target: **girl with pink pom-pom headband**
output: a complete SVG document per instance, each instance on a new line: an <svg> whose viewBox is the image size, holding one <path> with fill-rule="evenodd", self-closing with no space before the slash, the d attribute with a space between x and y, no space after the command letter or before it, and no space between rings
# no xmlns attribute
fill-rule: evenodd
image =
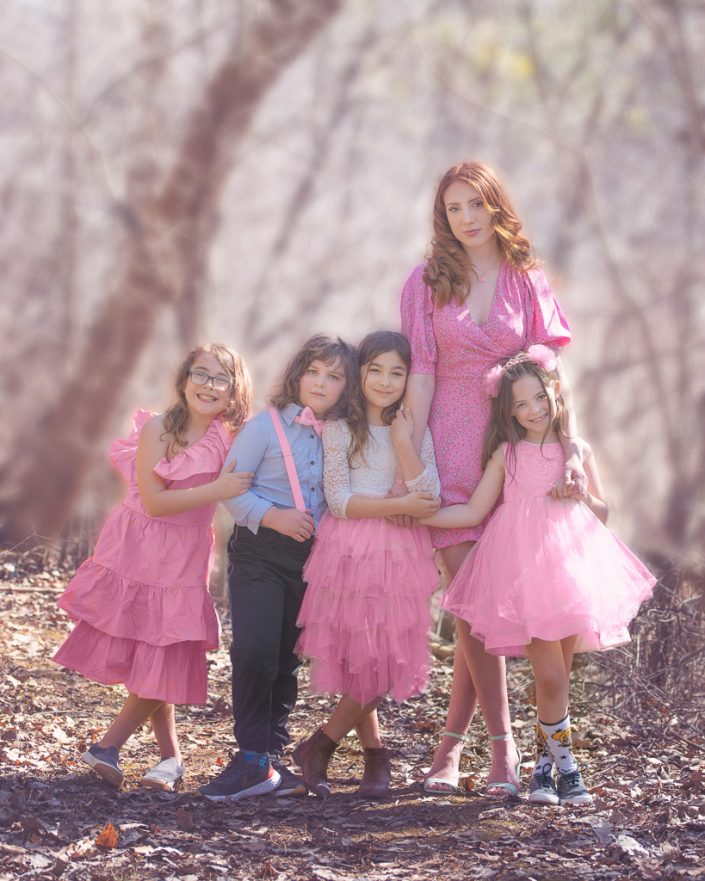
<svg viewBox="0 0 705 881"><path fill-rule="evenodd" d="M503 377L515 366L524 362L531 362L536 364L546 372L554 372L557 367L557 358L555 352L545 345L538 344L530 346L526 351L520 352L503 362L496 365L485 374L483 383L484 389L489 397L496 398L499 392Z"/></svg>

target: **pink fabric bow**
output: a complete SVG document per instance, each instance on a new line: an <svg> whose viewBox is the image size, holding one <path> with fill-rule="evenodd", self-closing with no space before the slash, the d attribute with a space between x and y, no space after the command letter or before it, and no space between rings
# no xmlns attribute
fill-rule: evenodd
<svg viewBox="0 0 705 881"><path fill-rule="evenodd" d="M531 345L525 352L520 352L505 362L496 365L485 374L483 385L486 394L491 397L497 397L503 376L506 371L519 363L529 361L535 363L547 372L554 371L557 365L557 358L555 352L547 346L539 344Z"/></svg>
<svg viewBox="0 0 705 881"><path fill-rule="evenodd" d="M312 427L318 436L321 436L323 424L323 420L317 419L314 413L310 407L306 406L294 420L295 422L303 425Z"/></svg>

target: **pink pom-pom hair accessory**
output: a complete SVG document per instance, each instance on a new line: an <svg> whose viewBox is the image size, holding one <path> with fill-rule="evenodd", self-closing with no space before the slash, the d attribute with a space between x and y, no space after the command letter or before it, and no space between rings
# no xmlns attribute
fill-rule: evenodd
<svg viewBox="0 0 705 881"><path fill-rule="evenodd" d="M485 374L483 385L486 394L491 397L497 397L503 377L506 371L522 362L533 362L548 372L555 370L557 365L557 358L555 352L545 345L536 344L531 346L525 351L520 352L513 356L506 362L495 365Z"/></svg>

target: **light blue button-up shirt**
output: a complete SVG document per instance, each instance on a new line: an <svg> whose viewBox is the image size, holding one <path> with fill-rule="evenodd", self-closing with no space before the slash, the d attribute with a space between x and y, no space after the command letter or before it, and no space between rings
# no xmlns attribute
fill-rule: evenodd
<svg viewBox="0 0 705 881"><path fill-rule="evenodd" d="M270 507L291 508L295 505L283 456L270 413L266 410L249 420L235 438L223 466L236 459L235 470L255 472L251 490L237 497L223 502L239 526L246 526L256 535L263 516ZM280 412L283 429L291 448L306 508L313 516L316 527L326 508L323 486L323 452L321 440L312 428L293 421L303 408L293 403L284 407Z"/></svg>

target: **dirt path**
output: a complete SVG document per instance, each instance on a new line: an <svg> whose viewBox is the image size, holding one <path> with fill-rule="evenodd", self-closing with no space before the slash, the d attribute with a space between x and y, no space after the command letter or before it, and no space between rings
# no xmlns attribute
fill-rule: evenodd
<svg viewBox="0 0 705 881"><path fill-rule="evenodd" d="M360 801L354 794L362 760L353 738L345 741L332 763L333 795L324 805L316 799L284 800L269 795L233 805L213 805L195 795L195 787L217 773L230 745L228 657L224 648L211 657L211 701L206 708L181 709L179 725L187 764L186 790L173 796L139 789L140 775L158 759L146 731L134 738L121 754L129 785L117 794L84 770L76 756L105 726L120 701L119 690L103 688L53 665L49 658L68 628L54 604L66 578L60 571L21 572L0 559L7 580L0 584L0 879L89 879L93 881L271 879L282 881L414 879L453 881L457 879L668 879L705 877L705 765L701 745L677 737L657 739L643 718L626 725L603 711L582 683L588 667L579 672L573 710L580 752L596 802L589 809L535 808L522 799L501 803L476 793L442 799L424 796L418 784L440 731L450 683L450 664L436 660L428 693L399 707L387 701L379 713L394 757L393 799L378 803ZM510 663L510 690L516 738L528 755L532 744L531 680L525 663ZM309 695L304 684L292 727L296 738L318 725L330 704L326 699ZM475 722L463 767L478 790L489 760L480 719ZM116 848L97 847L95 838L111 822L119 833ZM527 760L522 772L525 782L532 764Z"/></svg>

